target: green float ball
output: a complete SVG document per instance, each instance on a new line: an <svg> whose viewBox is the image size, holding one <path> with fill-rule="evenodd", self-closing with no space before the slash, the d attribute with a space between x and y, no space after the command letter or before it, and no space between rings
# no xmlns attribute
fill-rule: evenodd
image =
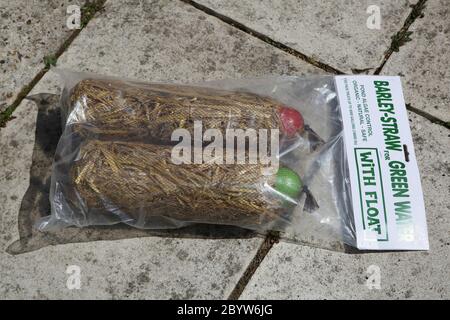
<svg viewBox="0 0 450 320"><path fill-rule="evenodd" d="M289 197L294 199L298 197L302 188L302 182L300 178L297 173L290 169L283 167L278 169L276 176L275 189L279 192Z"/></svg>

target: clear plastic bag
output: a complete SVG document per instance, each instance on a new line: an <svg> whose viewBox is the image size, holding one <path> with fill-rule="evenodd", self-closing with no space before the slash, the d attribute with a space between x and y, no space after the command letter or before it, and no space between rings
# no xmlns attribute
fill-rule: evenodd
<svg viewBox="0 0 450 320"><path fill-rule="evenodd" d="M333 76L284 76L253 79L215 81L192 85L149 83L62 70L57 70L64 80L64 88L61 97L63 133L58 144L53 166L50 195L51 215L40 220L36 227L43 231L66 226L80 227L124 223L134 227L146 229L170 229L199 223L232 225L261 232L278 231L284 238L329 248L331 243L343 243L354 246L356 242L341 119ZM256 130L256 140L260 140L263 133L270 131L277 133L278 145L257 145L257 155L264 146L270 155L275 156L277 165L274 171L267 163L249 163L251 138L242 145L228 149L227 129ZM174 130L182 128L193 139L188 143L192 148L188 157L191 163L173 163L173 150L181 141L173 141ZM217 140L208 135L208 128L222 133L223 154L217 153L218 147L208 161L195 162L197 153L205 157L205 148ZM216 159L230 150L236 150L231 159L233 163L220 163ZM243 154L242 163L237 163L238 150ZM202 126L199 137L196 125L200 122Z"/></svg>

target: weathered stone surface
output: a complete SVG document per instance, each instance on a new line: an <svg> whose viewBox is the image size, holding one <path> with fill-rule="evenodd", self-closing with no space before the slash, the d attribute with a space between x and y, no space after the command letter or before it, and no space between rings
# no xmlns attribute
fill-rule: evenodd
<svg viewBox="0 0 450 320"><path fill-rule="evenodd" d="M391 42L391 36L400 30L410 11L409 5L418 1L398 1L379 0L349 1L344 2L303 0L273 1L267 0L263 1L217 0L199 0L197 2L239 22L271 38L348 74L355 70L375 69L379 66ZM378 6L381 14L381 20L380 29L369 29L366 23L372 13L367 13L369 6Z"/></svg>
<svg viewBox="0 0 450 320"><path fill-rule="evenodd" d="M447 0L428 0L423 13L423 18L418 18L410 27L412 41L408 42L400 48L399 52L393 54L387 62L382 72L391 75L400 75L404 76L405 100L414 107L433 115L444 121L450 121L450 56L449 52L450 46L450 8Z"/></svg>
<svg viewBox="0 0 450 320"><path fill-rule="evenodd" d="M69 16L66 12L68 5L78 5L82 7L86 0L52 0L46 1L30 0L0 0L0 84L0 111L13 102L17 95L45 66L43 61L44 57L55 53L73 31L67 27L66 21Z"/></svg>
<svg viewBox="0 0 450 320"><path fill-rule="evenodd" d="M242 297L248 299L261 298L284 299L381 299L402 299L406 298L419 299L448 299L450 295L450 284L448 273L450 266L450 236L448 228L450 221L449 208L450 166L448 156L448 147L450 140L448 130L441 126L433 124L427 120L413 113L409 113L416 153L419 164L426 207L430 244L430 252L409 252L353 254L340 253L283 243L276 244L269 253L251 280ZM365 282L369 275L367 271L370 265L379 266L381 274L381 289L369 290Z"/></svg>
<svg viewBox="0 0 450 320"><path fill-rule="evenodd" d="M15 115L17 119L10 122L7 128L3 128L0 133L0 148L1 152L0 161L0 178L1 184L0 191L0 250L4 251L6 242L7 244L18 238L17 225L17 214L23 196L29 184L29 172L31 164L31 157L34 141L34 131L37 111L32 104L29 108L20 108Z"/></svg>
<svg viewBox="0 0 450 320"><path fill-rule="evenodd" d="M228 296L262 242L259 238L204 239L194 238L149 236L139 232L129 233L132 239L122 239L128 233L118 230L67 232L66 237L38 238L33 247L26 243L23 250L42 249L13 256L4 252L19 236L30 231L31 222L26 215L18 217L19 207L30 182L33 147L38 156L33 163L32 173L43 178L48 171L45 153L54 147L53 142L37 144L34 133L38 111L34 103L25 100L15 112L16 119L9 122L0 132L0 287L0 298L224 298ZM157 1L124 1L112 0L107 2L104 12L91 22L57 62L60 67L95 72L144 80L186 82L287 73L291 74L316 73L320 71L287 54L181 2ZM431 248L430 252L413 252L345 254L284 243L276 244L253 277L241 298L450 298L450 285L448 279L450 238L448 233L449 217L449 173L448 153L449 135L446 129L410 112L412 128L425 196ZM226 1L221 8L215 9L247 25L246 14L254 12L248 19L255 22L249 26L322 61L345 71L377 67L390 41L389 37L398 30L409 10L406 1L370 3L379 4L384 21L380 31L366 29L366 10L369 2L351 2L352 10L329 4L298 2L289 8L289 1L284 4L265 4L256 8L251 1L234 10L235 1ZM443 72L442 78L448 77L444 67L434 70L436 59L445 59L445 53L440 53L447 40L440 38L445 29L441 22L447 17L435 13L443 1L429 0L424 19L417 20L412 26L422 32L413 35L413 42L407 44L390 58L383 72L405 74L406 81L406 97L412 105L445 119L444 115L428 108L425 102L430 101L441 111L440 97L420 98L435 88L441 95L445 82L433 85L434 76L426 71ZM414 36L427 33L429 28L437 28L434 48L427 57L433 64L427 69L411 68L409 57L417 64L426 64L425 49L420 49L417 56L407 53L422 38ZM60 93L60 84L55 74L49 72L34 89L33 93ZM366 285L367 269L371 265L379 265L381 273L381 290L369 290ZM69 275L65 272L69 265L79 266L81 271L81 290L69 290L66 285ZM38 120L38 125L45 133L47 121ZM212 0L200 1L213 8ZM76 243L90 239L101 240L87 243ZM46 199L41 188L34 188L39 193ZM423 70L424 80L417 78ZM59 242L65 245L46 246ZM298 30L306 30L299 37Z"/></svg>
<svg viewBox="0 0 450 320"><path fill-rule="evenodd" d="M31 101L24 101L15 112L17 118L7 123L0 136L0 147L2 151L0 172L1 190L5 196L0 205L1 216L5 234L1 239L0 268L0 297L7 298L226 298L230 293L261 243L261 238L241 239L188 239L169 237L141 237L137 239L130 239L49 246L36 251L13 256L9 255L3 250L19 237L17 221L20 203L29 183L29 169L31 164L37 108ZM75 70L82 70L148 80L161 80L187 82L215 79L289 73L298 74L320 71L291 56L196 10L180 2L158 1L146 2L140 7L141 1L131 1L108 1L102 14L93 19L58 61L58 66ZM50 72L37 84L32 93L59 93L60 85L55 74ZM65 272L68 265L81 266L82 286L80 290L67 290L66 283L68 276ZM74 239L62 239L66 242L85 241L89 233L82 238L75 232L69 231ZM53 146L40 146L40 150ZM102 239L109 239L109 232ZM45 130L45 123L39 123Z"/></svg>

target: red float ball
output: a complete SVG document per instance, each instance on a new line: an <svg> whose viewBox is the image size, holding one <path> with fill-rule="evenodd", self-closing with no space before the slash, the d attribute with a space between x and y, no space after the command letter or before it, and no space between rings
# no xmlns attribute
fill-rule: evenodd
<svg viewBox="0 0 450 320"><path fill-rule="evenodd" d="M281 130L285 135L290 136L294 136L298 132L302 132L304 128L304 120L300 112L292 108L286 107L281 107L279 111L282 127L281 125Z"/></svg>

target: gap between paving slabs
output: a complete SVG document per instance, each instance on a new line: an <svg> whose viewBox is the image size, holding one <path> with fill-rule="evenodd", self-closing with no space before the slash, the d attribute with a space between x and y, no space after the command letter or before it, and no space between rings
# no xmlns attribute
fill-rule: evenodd
<svg viewBox="0 0 450 320"><path fill-rule="evenodd" d="M411 5L412 10L405 21L402 27L396 34L391 37L392 39L390 46L386 52L382 62L379 67L375 70L374 74L377 75L381 74L382 71L387 62L394 52L398 52L403 45L407 42L411 41L410 37L413 32L409 30L410 26L414 23L416 19L423 17L426 6L427 0L419 0L415 5ZM406 104L406 108L410 111L415 113L427 119L433 123L446 127L448 129L450 129L450 122L446 122L434 116L415 107L410 104Z"/></svg>
<svg viewBox="0 0 450 320"><path fill-rule="evenodd" d="M423 10L425 9L427 0L420 0L415 4L411 6L412 10L405 21L401 29L394 35L390 38L392 39L391 44L387 51L386 50L385 56L380 66L375 70L374 74L378 76L381 72L387 61L394 52L398 52L401 46L407 42L411 40L410 36L412 33L409 29L416 19L423 16Z"/></svg>
<svg viewBox="0 0 450 320"><path fill-rule="evenodd" d="M218 19L281 50L328 72L333 74L342 75L345 73L325 63L316 60L304 54L257 31L252 29L233 19L217 12L208 7L191 0L179 0L190 5L201 11ZM379 75L386 63L394 52L398 52L401 46L411 39L409 37L412 33L409 29L416 19L423 16L423 11L425 7L427 0L420 0L415 4L411 6L411 11L400 30L391 37L392 40L379 67L375 70L374 75ZM256 254L231 293L228 299L234 300L239 298L255 272L275 243L280 240L279 234L269 234L261 245ZM406 103L406 109L419 115L434 123L450 129L450 123L443 121L436 117L412 106ZM363 72L368 70L360 70Z"/></svg>
<svg viewBox="0 0 450 320"><path fill-rule="evenodd" d="M298 51L293 49L239 23L208 8L193 1L187 0L181 0L208 14L213 16L230 25L300 59L305 61L326 71L335 74L342 74L344 73L326 64L311 58ZM274 244L280 240L278 234L270 234L265 239L251 262L231 293L228 299L238 299L242 293L252 276ZM394 36L391 44L382 63L375 74L379 74L388 59L395 50L396 46L406 40L409 36L408 29L415 19L420 16L425 4L426 0L421 0L416 5L412 6L412 10L401 30ZM59 57L78 35L85 26L102 7L106 0L101 0L86 4L83 8L87 14L87 18L81 29L74 31L71 35L58 50L55 55L55 60ZM11 106L0 115L0 127L13 118L12 114L15 109L31 90L34 86L45 74L49 69L47 65L43 70L37 74L30 84L25 87ZM408 109L424 117L433 122L444 126L448 128L448 124L428 114L408 105Z"/></svg>
<svg viewBox="0 0 450 320"><path fill-rule="evenodd" d="M226 23L242 31L283 51L319 68L327 72L334 74L344 74L343 72L331 66L319 61L312 58L292 48L261 33L253 29L248 27L241 23L231 18L217 12L208 7L191 0L179 0L192 6L197 9Z"/></svg>
<svg viewBox="0 0 450 320"><path fill-rule="evenodd" d="M82 14L81 28L74 31L71 35L62 45L53 56L49 56L46 62L46 66L34 77L32 81L21 90L16 99L9 107L0 114L0 129L5 126L8 121L14 118L13 113L22 100L26 97L36 84L45 74L49 70L50 64L54 64L61 55L93 17L97 12L101 11L106 0L97 0L86 3L81 10ZM316 60L300 52L272 39L267 36L213 10L192 0L180 0L200 10L209 15L213 16L230 25L273 46L326 71L335 74L344 74L343 72L324 63ZM411 35L409 28L416 19L422 16L427 0L419 0L416 4L411 6L412 9L401 29L392 37L392 41L381 64L373 74L379 75L392 53L397 51L406 42L410 40L409 36ZM450 123L441 120L434 116L420 110L408 104L407 109L424 117L432 122L443 126L450 130Z"/></svg>
<svg viewBox="0 0 450 320"><path fill-rule="evenodd" d="M220 13L219 13L208 7L191 0L179 0L190 5L199 10L224 22L244 32L281 50L321 69L332 74L343 75L345 73L323 62L319 61L300 52L257 31L252 29L237 21ZM377 75L381 72L384 66L392 54L398 51L403 44L410 40L409 36L411 35L409 28L416 19L422 16L427 0L420 0L415 4L411 6L411 11L400 30L394 35L392 37L391 45L387 50L380 66L375 70L374 74ZM406 107L410 111L424 117L433 123L438 124L450 129L450 123L445 122L434 116L412 106L409 103ZM369 70L355 70L355 73L360 73Z"/></svg>
<svg viewBox="0 0 450 320"><path fill-rule="evenodd" d="M64 52L67 48L87 25L91 19L95 16L96 13L102 10L106 0L93 0L87 2L81 9L81 21L80 29L75 29L72 33L57 50L54 54L44 57L44 61L45 65L43 69L35 75L31 82L24 86L19 93L13 103L0 113L0 129L6 126L6 123L14 118L13 114L15 110L31 91L34 87L48 71L52 65L55 65L57 60Z"/></svg>
<svg viewBox="0 0 450 320"><path fill-rule="evenodd" d="M411 6L411 11L404 23L401 29L395 34L391 38L391 42L390 46L386 52L382 62L379 67L375 70L374 75L380 75L383 69L387 62L394 52L398 52L401 46L403 46L406 42L411 41L410 37L413 31L409 31L410 26L414 23L416 19L423 17L426 6L427 0L420 0L415 4ZM434 116L415 107L410 104L406 104L406 109L419 115L427 119L433 123L446 127L448 129L450 129L450 122L446 122Z"/></svg>

